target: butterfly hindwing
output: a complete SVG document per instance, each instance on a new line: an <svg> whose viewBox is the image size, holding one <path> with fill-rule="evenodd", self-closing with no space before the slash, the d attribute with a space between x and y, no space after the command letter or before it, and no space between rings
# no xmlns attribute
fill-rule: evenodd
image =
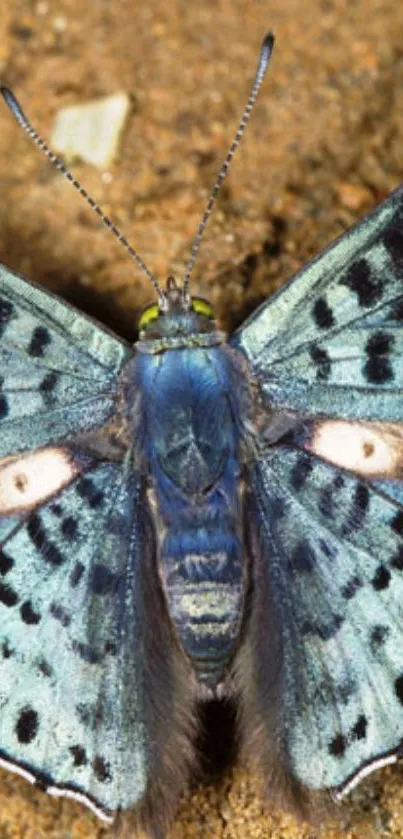
<svg viewBox="0 0 403 839"><path fill-rule="evenodd" d="M248 736L267 773L278 771L278 767L309 790L329 790L342 794L360 774L394 758L403 748L403 515L398 504L361 479L296 449L279 447L266 453L255 465L250 475L251 496L248 505L250 549L253 555L254 593L251 639L250 687L242 687ZM261 633L270 620L269 633Z"/></svg>
<svg viewBox="0 0 403 839"><path fill-rule="evenodd" d="M131 351L125 344L63 302L32 284L27 282L4 266L0 267L0 457L34 449L102 425L107 422L116 409L117 387L117 374Z"/></svg>
<svg viewBox="0 0 403 839"><path fill-rule="evenodd" d="M148 508L138 476L131 465L103 463L94 465L34 513L3 540L0 557L0 738L2 763L38 780L55 794L72 795L94 807L99 815L137 804L146 813L151 796L153 809L167 810L183 777L188 725L185 684L181 686L182 720L173 706L181 667L174 659L167 620L164 616L151 560L154 548ZM173 735L183 757L176 756L176 784L163 785L169 761L169 743ZM162 762L160 748L168 749ZM150 794L150 789L158 790L158 797Z"/></svg>
<svg viewBox="0 0 403 839"><path fill-rule="evenodd" d="M403 402L401 395L403 376L403 194L401 187L370 215L309 264L284 288L262 305L235 334L230 343L242 350L249 362L251 373L258 381L262 396L267 406L314 416L399 421L403 420Z"/></svg>

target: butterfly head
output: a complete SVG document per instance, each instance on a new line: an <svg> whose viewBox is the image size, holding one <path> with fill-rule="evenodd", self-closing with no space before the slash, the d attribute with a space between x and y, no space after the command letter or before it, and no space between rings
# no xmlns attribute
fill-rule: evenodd
<svg viewBox="0 0 403 839"><path fill-rule="evenodd" d="M170 276L167 280L165 290L160 293L158 301L146 307L140 316L139 321L140 340L169 337L182 336L216 331L216 324L214 310L210 303L205 299L184 293L183 288L178 285L174 277Z"/></svg>

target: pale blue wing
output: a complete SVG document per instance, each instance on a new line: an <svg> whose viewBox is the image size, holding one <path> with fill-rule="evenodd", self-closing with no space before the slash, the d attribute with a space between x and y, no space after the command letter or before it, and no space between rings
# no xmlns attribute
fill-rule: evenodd
<svg viewBox="0 0 403 839"><path fill-rule="evenodd" d="M133 353L126 344L62 301L0 265L0 457L29 450L63 440L73 435L105 424L116 410L117 394L117 376L124 362Z"/></svg>
<svg viewBox="0 0 403 839"><path fill-rule="evenodd" d="M75 797L105 817L134 805L137 825L154 827L167 821L185 781L190 756L192 706L185 662L178 656L161 590L156 565L156 537L143 483L135 466L130 438L122 434L126 404L121 372L134 350L60 300L0 266L0 460L0 509L4 510L0 520L0 762L53 794ZM12 469L19 487L8 485L7 470ZM35 475L46 471L46 480L38 487Z"/></svg>
<svg viewBox="0 0 403 839"><path fill-rule="evenodd" d="M170 630L159 589L154 561L154 538L144 491L132 464L96 463L2 539L0 555L0 762L46 788L49 792L78 798L101 815L137 804L147 817L153 811L166 808L163 819L184 777L183 765L190 746L185 736L188 724L187 687L184 680L179 688L180 664L176 663ZM175 761L175 777L169 769Z"/></svg>
<svg viewBox="0 0 403 839"><path fill-rule="evenodd" d="M371 214L307 266L284 288L262 305L233 336L231 343L243 351L249 362L252 376L257 379L261 393L268 406L312 416L323 415L333 417L399 421L403 419L403 190L399 189Z"/></svg>
<svg viewBox="0 0 403 839"><path fill-rule="evenodd" d="M329 789L341 793L369 770L394 759L403 749L403 510L397 503L358 478L295 449L280 446L262 455L249 474L249 498L247 509L249 547L253 557L253 608L249 651L251 684L242 689L251 739L266 770L269 766L275 775L281 765L284 772L310 790Z"/></svg>

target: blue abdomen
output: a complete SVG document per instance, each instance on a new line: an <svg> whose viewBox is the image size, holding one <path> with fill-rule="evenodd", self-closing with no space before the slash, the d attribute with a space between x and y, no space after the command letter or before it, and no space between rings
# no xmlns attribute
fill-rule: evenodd
<svg viewBox="0 0 403 839"><path fill-rule="evenodd" d="M241 371L231 350L224 346L203 348L180 348L153 355L139 354L136 362L138 386L142 394L142 441L148 458L147 471L152 477L151 489L159 546L159 569L168 606L180 644L190 659L200 681L214 686L222 678L239 636L245 586L245 563L242 549L241 480L239 460L240 418L244 391Z"/></svg>

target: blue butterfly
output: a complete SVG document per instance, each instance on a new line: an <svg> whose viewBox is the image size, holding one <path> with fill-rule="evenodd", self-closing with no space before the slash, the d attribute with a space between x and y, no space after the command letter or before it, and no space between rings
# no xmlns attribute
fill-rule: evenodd
<svg viewBox="0 0 403 839"><path fill-rule="evenodd" d="M262 305L229 340L217 326L210 303L189 293L189 276L211 208L247 121L269 61L274 39L265 37L251 97L203 217L182 286L170 277L163 291L131 247L131 253L153 281L158 299L140 316L138 341L133 347L5 267L0 267L0 763L56 795L76 797L107 821L118 811L134 807L138 822L156 833L171 817L195 757L198 698L230 693L240 704L240 737L265 776L268 793L283 783L292 803L305 812L320 791L340 797L368 772L399 757L403 741L403 280L403 190L396 191L385 203L300 272L286 287ZM17 118L38 144L44 147L7 88L2 91Z"/></svg>

